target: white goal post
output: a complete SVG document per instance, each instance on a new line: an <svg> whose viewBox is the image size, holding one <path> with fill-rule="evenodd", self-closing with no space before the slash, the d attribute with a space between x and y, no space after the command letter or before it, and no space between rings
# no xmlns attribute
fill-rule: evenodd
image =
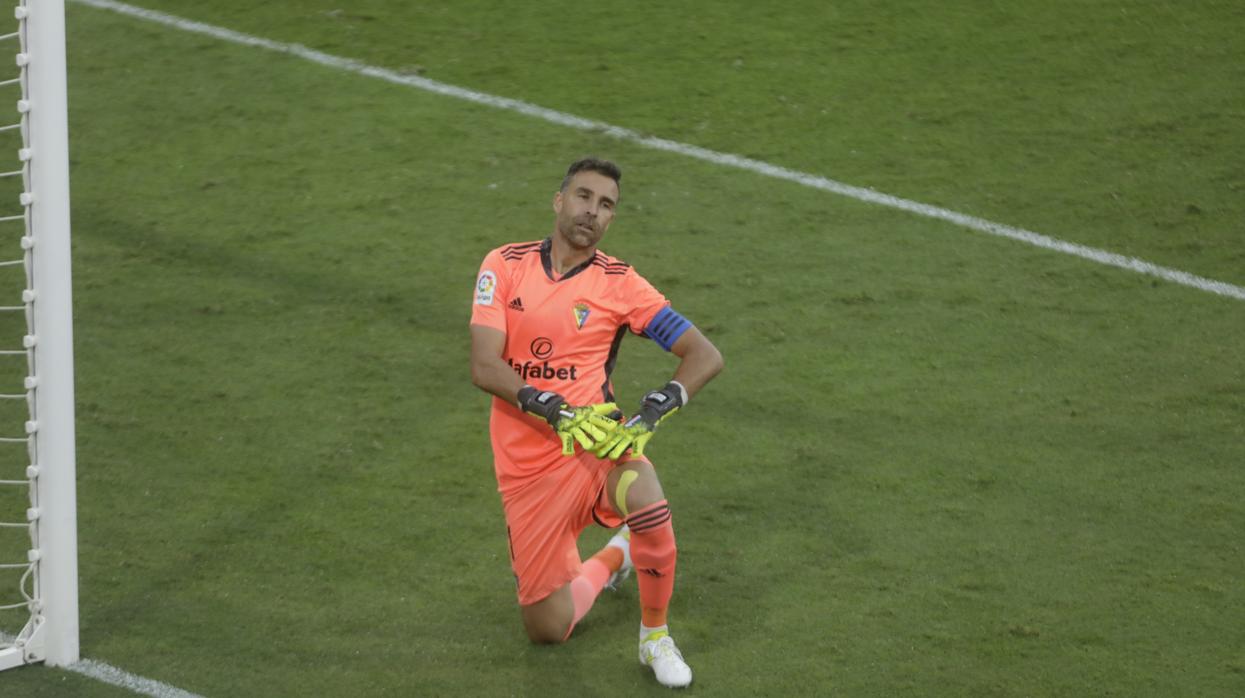
<svg viewBox="0 0 1245 698"><path fill-rule="evenodd" d="M31 541L24 560L0 559L0 567L20 571L19 589L0 588L0 607L25 608L30 617L16 635L0 634L0 670L39 661L52 665L69 665L79 660L79 638L72 321L64 0L21 0L15 5L16 32L0 32L0 57L12 46L14 77L0 73L0 85L18 89L13 120L0 116L0 136L21 137L0 142L18 145L12 167L4 166L5 151L0 152L1 177L21 178L22 186L16 201L0 200L0 266L25 269L25 287L19 299L0 298L0 310L25 313L26 335L16 337L0 336L0 353L26 355L27 371L23 386L0 386L1 397L24 400L30 414L24 425L0 424L0 439L25 444L28 460L13 477L8 450L0 464L0 488L27 488L30 503L25 512L0 511L0 533L25 527Z"/></svg>

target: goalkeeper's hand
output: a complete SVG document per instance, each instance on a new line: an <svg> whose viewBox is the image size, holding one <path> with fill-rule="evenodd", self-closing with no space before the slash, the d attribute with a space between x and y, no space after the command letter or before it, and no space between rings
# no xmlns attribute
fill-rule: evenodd
<svg viewBox="0 0 1245 698"><path fill-rule="evenodd" d="M518 393L518 405L524 411L545 419L556 432L561 442L563 455L573 455L574 443L578 441L585 450L591 450L608 437L619 424L607 416L618 409L612 402L585 407L571 407L561 395L552 391L541 391L531 386L524 386Z"/></svg>
<svg viewBox="0 0 1245 698"><path fill-rule="evenodd" d="M640 412L615 429L609 437L592 450L600 459L619 459L629 448L635 456L642 456L646 445L659 424L686 403L686 392L682 385L672 380L660 390L651 391L642 399Z"/></svg>
<svg viewBox="0 0 1245 698"><path fill-rule="evenodd" d="M560 410L561 418L554 427L562 443L562 451L564 455L572 455L574 451L574 443L578 442L585 451L591 451L608 439L620 425L611 415L619 411L615 403L601 403L593 405Z"/></svg>

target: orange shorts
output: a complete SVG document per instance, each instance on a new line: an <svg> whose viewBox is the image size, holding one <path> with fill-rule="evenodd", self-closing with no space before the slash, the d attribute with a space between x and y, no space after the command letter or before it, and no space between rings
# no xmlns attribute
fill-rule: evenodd
<svg viewBox="0 0 1245 698"><path fill-rule="evenodd" d="M543 599L579 575L582 569L576 540L581 532L594 522L606 528L618 527L624 522L615 510L605 489L606 477L615 466L632 458L617 462L598 459L592 454L579 452L575 456L566 458L520 487L501 494L509 540L511 563L516 579L519 605L530 605Z"/></svg>

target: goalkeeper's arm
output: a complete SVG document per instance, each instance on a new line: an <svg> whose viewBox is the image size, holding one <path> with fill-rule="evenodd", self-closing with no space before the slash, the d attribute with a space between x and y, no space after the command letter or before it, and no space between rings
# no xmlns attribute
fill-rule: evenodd
<svg viewBox="0 0 1245 698"><path fill-rule="evenodd" d="M643 455L644 448L657 426L673 414L722 370L725 362L716 347L694 327L689 327L671 347L670 351L680 358L680 362L671 381L661 388L647 393L642 401L638 412L593 450L601 458L618 459L629 449L636 455Z"/></svg>
<svg viewBox="0 0 1245 698"><path fill-rule="evenodd" d="M518 407L524 411L545 419L561 440L564 454L571 455L575 441L587 450L596 447L617 424L608 415L616 411L616 405L608 403L585 407L570 406L561 395L548 391L541 391L525 383L501 358L506 338L504 333L494 328L471 325L472 342L471 359L472 380L476 386Z"/></svg>
<svg viewBox="0 0 1245 698"><path fill-rule="evenodd" d="M670 351L681 359L672 379L686 390L685 400L689 399L697 393L723 369L724 361L720 351L694 326L688 328L671 347Z"/></svg>
<svg viewBox="0 0 1245 698"><path fill-rule="evenodd" d="M481 389L494 395L511 404L518 404L518 393L526 384L502 358L507 334L497 329L480 325L471 325L471 373L473 383Z"/></svg>

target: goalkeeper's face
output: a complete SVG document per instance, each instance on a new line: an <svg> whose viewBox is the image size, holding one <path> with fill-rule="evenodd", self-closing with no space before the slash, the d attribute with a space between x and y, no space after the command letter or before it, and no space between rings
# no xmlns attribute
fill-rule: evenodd
<svg viewBox="0 0 1245 698"><path fill-rule="evenodd" d="M559 236L576 249L587 249L595 247L614 218L619 193L617 184L612 178L593 171L584 171L575 174L564 189L555 194L553 205L556 214L556 228Z"/></svg>

